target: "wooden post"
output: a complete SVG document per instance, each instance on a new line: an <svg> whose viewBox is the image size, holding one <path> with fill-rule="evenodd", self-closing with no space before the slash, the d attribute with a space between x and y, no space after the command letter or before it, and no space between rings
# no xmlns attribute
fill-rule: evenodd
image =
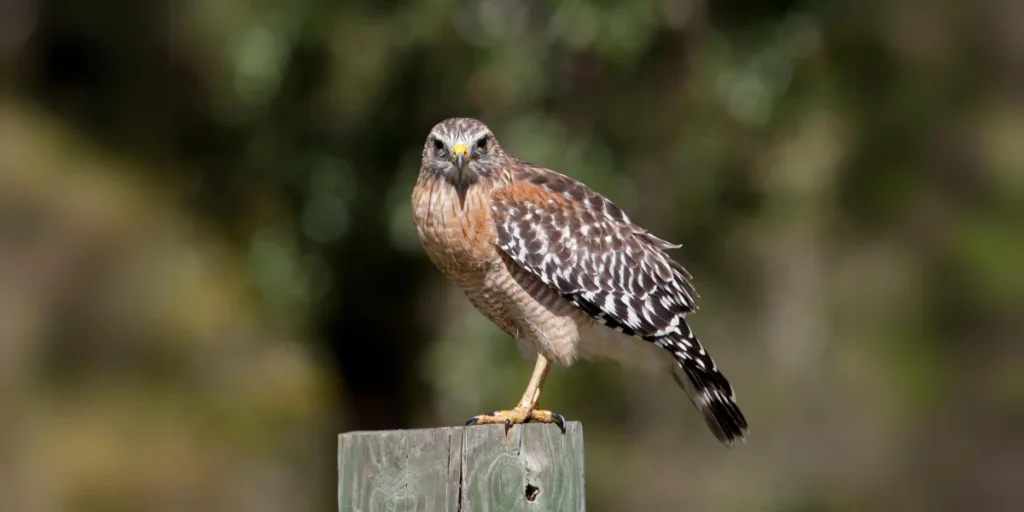
<svg viewBox="0 0 1024 512"><path fill-rule="evenodd" d="M340 512L412 511L443 512L538 511L580 512L585 511L582 426L577 422L567 422L564 436L556 425L544 424L515 425L507 438L502 425L494 425L416 430L347 433L340 435L338 459L339 477L338 498Z"/></svg>

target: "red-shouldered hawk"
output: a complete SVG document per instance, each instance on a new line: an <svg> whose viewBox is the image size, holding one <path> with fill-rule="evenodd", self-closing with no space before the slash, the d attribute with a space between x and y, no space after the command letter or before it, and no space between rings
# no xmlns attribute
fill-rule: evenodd
<svg viewBox="0 0 1024 512"><path fill-rule="evenodd" d="M550 362L569 366L577 357L605 357L670 373L701 412L714 435L729 447L748 430L731 386L685 322L686 315L695 310L695 292L686 269L664 252L678 247L655 236L635 224L610 201L578 181L545 168L526 163L505 153L490 130L478 120L454 117L434 126L423 149L421 170L412 196L413 216L421 243L432 262L463 289L473 306L515 340L525 356L536 355L536 368L517 407L473 417L468 424L521 423L532 420L558 424L564 430L564 419L558 414L535 408Z"/></svg>

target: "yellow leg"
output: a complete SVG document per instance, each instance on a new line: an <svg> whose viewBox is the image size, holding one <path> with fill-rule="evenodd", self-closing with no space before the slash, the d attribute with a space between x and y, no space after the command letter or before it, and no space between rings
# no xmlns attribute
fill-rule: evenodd
<svg viewBox="0 0 1024 512"><path fill-rule="evenodd" d="M565 434L565 420L561 415L550 411L535 409L545 380L549 370L550 362L542 355L538 355L531 378L523 395L517 406L511 410L499 410L486 414L475 416L466 423L470 425L481 424L505 424L506 435L513 425L534 421L546 423L555 423Z"/></svg>
<svg viewBox="0 0 1024 512"><path fill-rule="evenodd" d="M548 373L550 364L548 360L542 355L538 355L531 378L523 395L518 405L519 408L530 409L534 408L539 398L542 387Z"/></svg>

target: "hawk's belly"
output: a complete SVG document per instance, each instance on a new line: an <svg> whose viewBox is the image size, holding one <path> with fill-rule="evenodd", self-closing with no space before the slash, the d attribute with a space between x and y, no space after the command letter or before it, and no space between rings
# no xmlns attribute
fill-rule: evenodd
<svg viewBox="0 0 1024 512"><path fill-rule="evenodd" d="M590 326L593 322L589 316L566 300L535 276L517 265L510 259L501 254L498 264L478 281L464 284L463 288L471 303L487 317L517 341L521 349L527 353L538 353L559 364L570 365L576 357L581 331Z"/></svg>

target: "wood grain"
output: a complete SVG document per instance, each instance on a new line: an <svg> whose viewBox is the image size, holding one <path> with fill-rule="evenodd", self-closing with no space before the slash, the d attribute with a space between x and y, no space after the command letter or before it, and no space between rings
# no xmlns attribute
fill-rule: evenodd
<svg viewBox="0 0 1024 512"><path fill-rule="evenodd" d="M509 436L505 436L502 425L494 425L417 430L348 433L340 435L338 460L339 476L338 498L340 512L408 511L445 512L554 511L576 512L585 510L582 426L577 422L568 422L565 436L554 425L534 424L515 426Z"/></svg>
<svg viewBox="0 0 1024 512"><path fill-rule="evenodd" d="M510 440L504 435L503 427L498 425L465 429L462 472L463 478L462 511L524 511L528 510L581 511L585 510L582 428L578 422L568 423L565 435L551 425L527 425L514 427ZM532 487L533 501L527 500L526 491L528 486Z"/></svg>

